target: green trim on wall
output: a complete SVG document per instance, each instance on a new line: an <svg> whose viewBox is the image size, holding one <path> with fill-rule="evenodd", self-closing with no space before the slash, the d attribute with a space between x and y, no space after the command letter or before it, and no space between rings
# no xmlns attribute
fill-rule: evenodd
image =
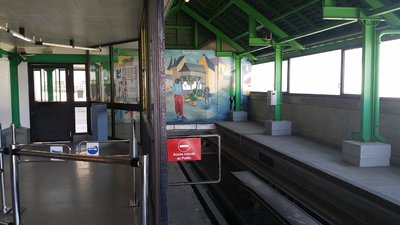
<svg viewBox="0 0 400 225"><path fill-rule="evenodd" d="M32 56L27 56L26 61L26 62L33 63L71 63L82 64L86 63L87 58L86 54L36 54ZM92 62L108 62L109 60L109 55L89 55L89 61Z"/></svg>
<svg viewBox="0 0 400 225"><path fill-rule="evenodd" d="M18 55L14 54L10 54L9 56L10 72L10 76L11 96L11 103L12 119L12 123L15 124L16 128L18 128L21 126L20 119L19 95L19 91L18 72L18 66L22 61L20 57Z"/></svg>

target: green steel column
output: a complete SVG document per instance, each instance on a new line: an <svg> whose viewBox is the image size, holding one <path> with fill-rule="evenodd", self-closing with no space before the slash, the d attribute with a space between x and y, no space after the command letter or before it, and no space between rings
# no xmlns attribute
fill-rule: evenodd
<svg viewBox="0 0 400 225"><path fill-rule="evenodd" d="M235 57L235 111L241 111L241 73L241 57Z"/></svg>
<svg viewBox="0 0 400 225"><path fill-rule="evenodd" d="M380 38L378 35L375 41L374 47L375 51L375 56L374 60L375 62L374 66L373 87L373 118L372 116L373 124L373 140L375 141L382 142L386 142L384 138L381 136L379 131L380 123L379 119L380 117L380 107L379 86L379 73L380 51Z"/></svg>
<svg viewBox="0 0 400 225"><path fill-rule="evenodd" d="M362 20L363 30L363 81L362 86L363 90L361 98L361 108L360 125L360 129L361 141L366 142L371 142L373 139L373 115L374 97L373 93L374 81L374 74L375 56L376 34L376 22L373 20Z"/></svg>
<svg viewBox="0 0 400 225"><path fill-rule="evenodd" d="M21 126L20 119L19 97L18 76L18 65L20 64L21 60L19 56L15 55L11 55L9 56L10 70L10 76L11 96L11 104L12 118L12 122L17 128Z"/></svg>
<svg viewBox="0 0 400 225"><path fill-rule="evenodd" d="M282 116L281 114L282 96L282 46L280 45L276 45L274 46L275 52L275 65L274 88L276 92L276 105L274 109L274 120L276 121L280 121Z"/></svg>
<svg viewBox="0 0 400 225"><path fill-rule="evenodd" d="M52 71L53 73L54 69L46 69L47 77L47 90L48 98L48 102L52 102L54 100L53 97L53 80Z"/></svg>

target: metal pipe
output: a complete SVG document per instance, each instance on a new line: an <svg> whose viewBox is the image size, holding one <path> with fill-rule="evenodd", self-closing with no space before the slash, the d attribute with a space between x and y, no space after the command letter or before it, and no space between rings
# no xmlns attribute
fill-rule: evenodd
<svg viewBox="0 0 400 225"><path fill-rule="evenodd" d="M1 195L1 207L2 205L1 212L4 214L8 213L10 209L6 207L8 206L6 204L5 185L5 180L4 171L5 173L4 166L4 156L2 150L0 153L0 171ZM0 123L0 148L2 148L2 128Z"/></svg>
<svg viewBox="0 0 400 225"><path fill-rule="evenodd" d="M40 143L24 144L18 144L18 147L24 146L22 147L26 148L24 147L28 148L32 146L34 147L39 146L50 146L48 147L55 146L60 146L64 147L68 149L69 153L72 153L72 150L70 146L66 144L60 143L55 143L57 142L53 143L47 142L48 143L41 142Z"/></svg>
<svg viewBox="0 0 400 225"><path fill-rule="evenodd" d="M141 214L141 224L144 225L148 225L148 198L149 178L149 156L148 154L146 155L142 155L140 158L142 163L142 172L141 193L142 191L140 208Z"/></svg>
<svg viewBox="0 0 400 225"><path fill-rule="evenodd" d="M138 206L137 192L136 187L136 171L137 171L135 167L132 167L131 174L132 172L132 199L129 204L130 207L137 206ZM130 157L132 158L136 158L138 157L137 140L135 136L135 127L133 124L132 129L132 137L130 143Z"/></svg>
<svg viewBox="0 0 400 225"><path fill-rule="evenodd" d="M6 201L5 191L4 170L4 156L2 150L0 153L0 173L1 191L1 200L2 205L1 212L5 214L9 212L7 211L11 210L7 208ZM0 123L0 148L2 148L2 128Z"/></svg>
<svg viewBox="0 0 400 225"><path fill-rule="evenodd" d="M132 159L129 157L97 157L83 155L64 153L57 153L45 152L37 150L27 149L20 149L18 153L21 156L33 156L38 157L53 158L69 160L83 161L92 162L106 163L115 164L131 165ZM139 165L134 165L137 166L141 166Z"/></svg>
<svg viewBox="0 0 400 225"><path fill-rule="evenodd" d="M11 170L10 168L11 174L11 183L12 199L13 215L14 225L21 225L20 205L19 184L18 164L17 155L13 154L12 154L16 148L16 135L15 124L11 124L12 136L11 154L10 155L11 160L10 164Z"/></svg>

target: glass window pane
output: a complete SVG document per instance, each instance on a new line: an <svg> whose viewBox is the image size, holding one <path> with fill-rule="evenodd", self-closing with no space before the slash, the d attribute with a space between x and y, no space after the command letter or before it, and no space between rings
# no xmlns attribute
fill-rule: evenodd
<svg viewBox="0 0 400 225"><path fill-rule="evenodd" d="M81 67L77 68L74 64L74 101L80 102L84 102L87 100L86 97L86 72L84 66L83 69Z"/></svg>
<svg viewBox="0 0 400 225"><path fill-rule="evenodd" d="M274 79L275 67L274 62L267 62L269 63L265 63L254 65L252 66L251 71L251 91L262 92L266 92L270 90L274 90ZM286 60L282 62L282 92L286 92L287 90L287 74L288 70L287 69L288 61Z"/></svg>
<svg viewBox="0 0 400 225"><path fill-rule="evenodd" d="M66 83L66 70L62 68L57 68L55 69L35 69L33 74L34 78L34 85L35 101L40 102L67 102Z"/></svg>
<svg viewBox="0 0 400 225"><path fill-rule="evenodd" d="M288 90L287 91L287 86L288 82L287 84L288 72L288 61L286 60L282 62L282 92L287 92Z"/></svg>
<svg viewBox="0 0 400 225"><path fill-rule="evenodd" d="M356 49L346 50L344 53L344 70L343 93L346 94L361 94L362 80L362 51L361 47Z"/></svg>
<svg viewBox="0 0 400 225"><path fill-rule="evenodd" d="M399 62L400 50L400 40L395 40L391 41L382 42L380 46L380 57L379 68L380 74L379 89L380 97L391 97L400 98L400 91L399 87L400 79L400 66Z"/></svg>
<svg viewBox="0 0 400 225"><path fill-rule="evenodd" d="M52 70L52 82L48 82L53 84L52 85L48 87L49 91L49 93L52 93L52 95L50 94L49 98L49 102L65 102L67 101L66 78L66 70L64 69L57 69L59 68Z"/></svg>
<svg viewBox="0 0 400 225"><path fill-rule="evenodd" d="M101 63L92 63L90 66L90 83L91 97L92 101L105 102L110 102L111 98L111 89L110 82L111 84L109 70L105 68L105 64Z"/></svg>
<svg viewBox="0 0 400 225"><path fill-rule="evenodd" d="M41 83L43 69L35 69L33 73L34 79L34 95L35 101L40 102L42 101L42 93L43 95L42 88L42 81Z"/></svg>
<svg viewBox="0 0 400 225"><path fill-rule="evenodd" d="M135 133L137 138L139 138L140 126L140 113L135 111L117 110L115 110L115 137L121 139L130 139L132 134L132 127L134 123L135 125Z"/></svg>
<svg viewBox="0 0 400 225"><path fill-rule="evenodd" d="M251 91L260 92L266 92L269 90L274 90L274 62L267 62L269 63L265 63L254 65L251 68Z"/></svg>
<svg viewBox="0 0 400 225"><path fill-rule="evenodd" d="M333 51L296 58L291 59L290 70L290 93L319 94L336 95L340 95L340 85L341 63L341 50Z"/></svg>
<svg viewBox="0 0 400 225"><path fill-rule="evenodd" d="M75 133L86 133L88 132L87 117L87 107L75 107Z"/></svg>

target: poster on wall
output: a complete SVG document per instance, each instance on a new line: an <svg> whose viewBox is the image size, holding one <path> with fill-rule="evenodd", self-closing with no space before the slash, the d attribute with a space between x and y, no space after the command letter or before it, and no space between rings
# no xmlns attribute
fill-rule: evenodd
<svg viewBox="0 0 400 225"><path fill-rule="evenodd" d="M208 121L216 121L227 120L229 111L230 103L229 97L234 77L233 64L233 59L230 57L215 57L215 51L207 50L166 50L165 54L166 92L167 118L167 122L185 122Z"/></svg>
<svg viewBox="0 0 400 225"><path fill-rule="evenodd" d="M116 95L115 96L115 102L133 104L138 103L139 99L138 86L139 83L138 78L138 59L133 55L136 50L124 49L124 53L130 53L130 55L120 55L117 57L118 61L114 65L114 78Z"/></svg>

